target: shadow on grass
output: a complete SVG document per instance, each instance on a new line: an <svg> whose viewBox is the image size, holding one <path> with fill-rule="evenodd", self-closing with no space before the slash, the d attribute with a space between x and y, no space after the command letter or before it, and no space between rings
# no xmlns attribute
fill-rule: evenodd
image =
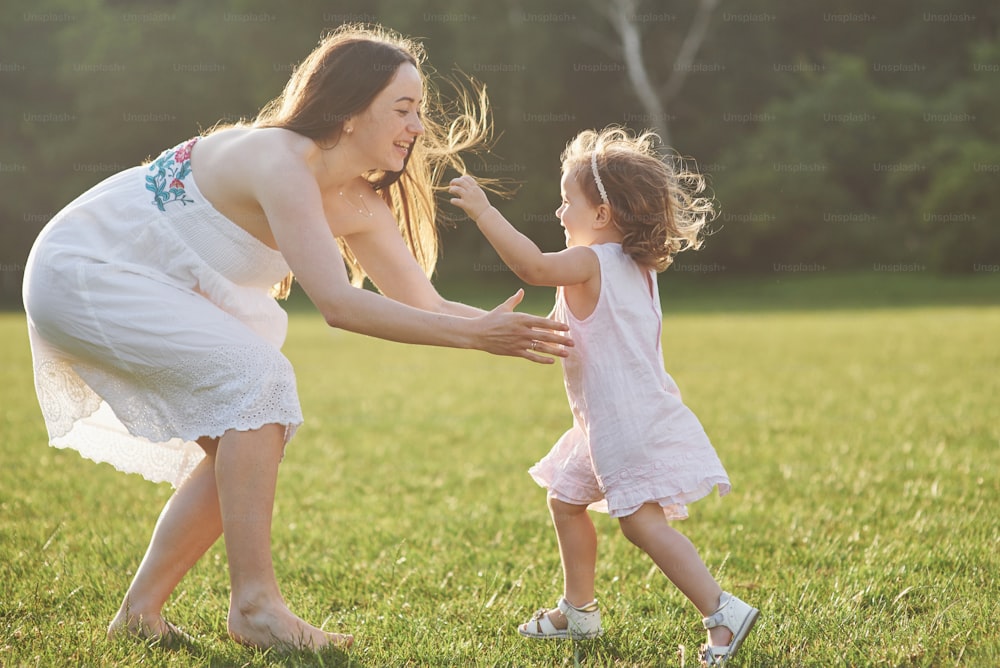
<svg viewBox="0 0 1000 668"><path fill-rule="evenodd" d="M231 641L227 638L215 640L208 637L200 637L178 642L144 641L129 636L108 641L111 652L103 654L105 658L113 658L114 665L132 665L139 662L150 665L156 665L245 666L275 666L336 668L361 665L350 652L332 646L319 651L270 648L265 650L247 647Z"/></svg>
<svg viewBox="0 0 1000 668"><path fill-rule="evenodd" d="M606 634L600 638L591 640L572 641L572 666L615 666L628 664L630 659L623 647L610 636Z"/></svg>

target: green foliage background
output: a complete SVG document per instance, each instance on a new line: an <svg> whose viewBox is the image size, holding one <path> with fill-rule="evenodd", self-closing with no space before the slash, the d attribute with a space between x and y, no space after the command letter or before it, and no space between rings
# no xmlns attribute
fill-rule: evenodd
<svg viewBox="0 0 1000 668"><path fill-rule="evenodd" d="M562 238L552 213L557 202L558 153L578 130L619 122L639 129L656 120L666 120L674 147L708 172L722 212L703 251L680 257L677 269L694 273L765 274L823 270L1000 272L1000 241L994 218L1000 203L1000 6L988 0L918 0L874 8L862 0L790 4L773 0L721 1L680 95L667 107L667 119L647 119L628 82L603 2L502 0L474 5L456 0L302 0L294 4L249 0L144 2L140 0L10 0L0 13L0 293L8 305L18 301L20 273L31 242L49 217L90 185L220 121L249 117L279 92L295 63L307 54L324 31L348 21L377 22L425 41L431 66L444 76L462 72L485 82L491 95L499 139L479 172L520 182L518 196L502 205L507 216L545 247L558 248ZM643 36L645 60L655 83L665 84L694 13L696 3L644 0L633 17ZM445 205L441 279L488 283L507 279L488 246Z"/></svg>

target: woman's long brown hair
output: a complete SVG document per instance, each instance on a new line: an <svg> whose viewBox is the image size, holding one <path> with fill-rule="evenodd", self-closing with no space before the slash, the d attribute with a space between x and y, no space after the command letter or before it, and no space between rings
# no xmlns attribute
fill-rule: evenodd
<svg viewBox="0 0 1000 668"><path fill-rule="evenodd" d="M321 147L333 146L339 141L345 120L364 110L391 81L401 64L410 63L420 71L426 57L422 45L382 27L348 24L338 28L323 38L320 43L293 72L282 93L263 108L253 123L253 127L280 127L310 137ZM433 273L439 251L435 195L446 169L451 168L460 173L466 172L461 152L485 147L492 133L489 104L483 87L473 84L471 92L460 84L456 86L457 98L446 110L437 92L424 78L423 124L425 129L399 172L376 171L365 176L393 212L408 248L428 276ZM338 238L342 254L349 269L352 285L361 286L367 276L350 249ZM274 289L277 297L284 298L291 289L290 275Z"/></svg>

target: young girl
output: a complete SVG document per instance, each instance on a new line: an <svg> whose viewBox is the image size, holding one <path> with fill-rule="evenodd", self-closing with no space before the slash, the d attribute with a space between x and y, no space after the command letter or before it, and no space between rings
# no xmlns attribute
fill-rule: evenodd
<svg viewBox="0 0 1000 668"><path fill-rule="evenodd" d="M712 202L697 195L705 184L698 174L676 174L653 152L651 133L635 137L619 127L585 132L576 137L562 154L561 204L556 213L566 234L566 250L546 254L500 215L471 176L458 177L450 182L451 201L471 217L508 266L527 284L558 287L553 317L568 324L575 346L563 361L565 384L574 419L572 427L529 473L548 491L548 503L556 530L564 574L564 595L552 610L541 610L518 631L531 638L594 638L602 633L595 589L596 533L586 509L603 511L618 519L626 537L644 551L703 615L710 642L701 649L704 663L715 666L735 654L760 612L719 587L690 541L668 524L668 520L687 518L686 504L707 496L716 485L721 496L730 491L729 479L698 419L682 402L678 388L663 366L661 347L661 311L655 275L669 265L675 252L699 246L698 232L712 212Z"/></svg>

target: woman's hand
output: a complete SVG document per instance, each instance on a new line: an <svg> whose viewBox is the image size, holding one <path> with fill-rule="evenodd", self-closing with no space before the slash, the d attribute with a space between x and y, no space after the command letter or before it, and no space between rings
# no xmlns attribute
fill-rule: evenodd
<svg viewBox="0 0 1000 668"><path fill-rule="evenodd" d="M482 326L481 334L477 338L475 348L498 355L518 356L537 363L550 364L554 362L553 358L545 355L565 357L569 354L565 346L573 346L572 341L567 334L561 334L569 328L562 323L544 318L521 313L515 313L514 308L523 300L524 290L519 291L488 313L476 319Z"/></svg>
<svg viewBox="0 0 1000 668"><path fill-rule="evenodd" d="M453 197L450 202L464 211L473 221L477 221L481 215L491 208L489 201L485 193L477 183L474 178L468 175L464 175L451 180L448 191Z"/></svg>

